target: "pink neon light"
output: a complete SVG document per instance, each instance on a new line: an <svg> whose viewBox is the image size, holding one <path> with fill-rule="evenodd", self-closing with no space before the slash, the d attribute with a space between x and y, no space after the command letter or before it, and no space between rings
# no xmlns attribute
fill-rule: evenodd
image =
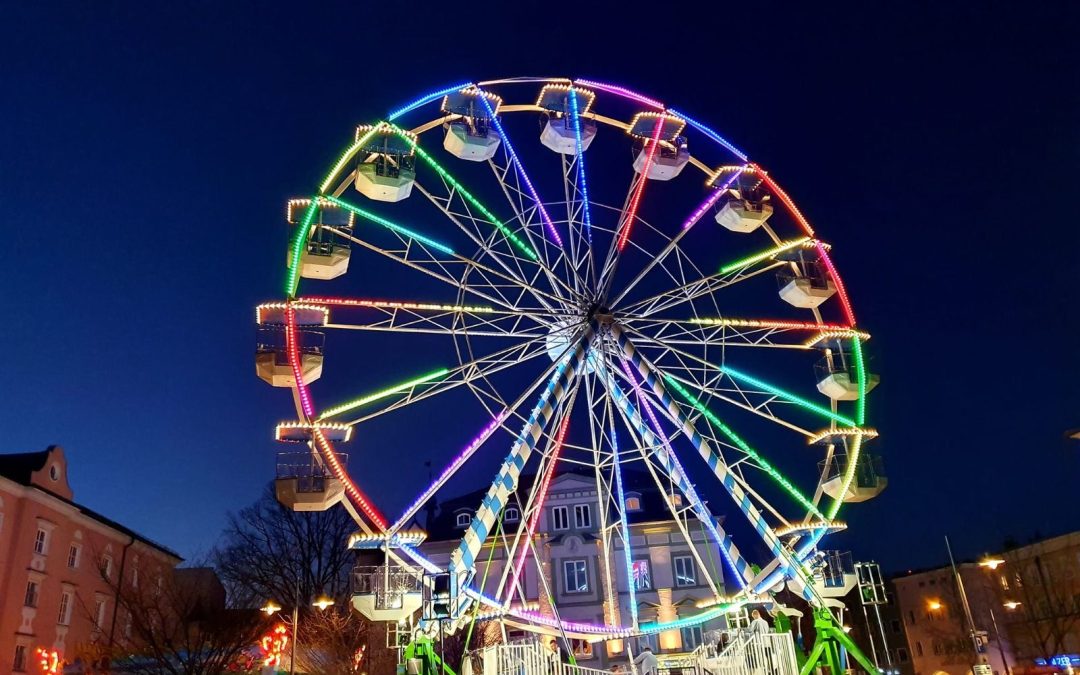
<svg viewBox="0 0 1080 675"><path fill-rule="evenodd" d="M838 324L825 324L809 322L787 321L782 320L734 319L726 320L722 319L716 320L706 318L693 320L689 322L705 326L721 326L737 328L761 328L811 330L823 332L842 331L848 331L852 327Z"/></svg>
<svg viewBox="0 0 1080 675"><path fill-rule="evenodd" d="M856 322L852 306L843 283L825 248L821 242L816 242L816 247L819 253L820 258L825 264L835 284L840 299L848 320L851 327L855 326Z"/></svg>
<svg viewBox="0 0 1080 675"><path fill-rule="evenodd" d="M628 98L649 106L662 110L665 108L663 103L640 94L621 86L593 81L584 79L576 79L575 83L582 86L601 90Z"/></svg>
<svg viewBox="0 0 1080 675"><path fill-rule="evenodd" d="M721 186L712 193L687 219L683 224L682 228L686 230L696 224L713 206L724 194L724 193L730 186L746 168L745 165L734 172L732 176Z"/></svg>
<svg viewBox="0 0 1080 675"><path fill-rule="evenodd" d="M405 511L389 530L396 531L403 526L405 521L412 517L421 506L438 490L442 483L473 455L478 448L486 441L489 436L508 416L509 411L503 410L478 434L471 441L451 462L431 484Z"/></svg>
<svg viewBox="0 0 1080 675"><path fill-rule="evenodd" d="M382 530L386 531L386 520L370 503L353 482L339 462L331 444L325 437L318 425L312 425L313 437L324 460L330 467L332 472L341 482L355 504ZM287 354L296 384L302 410L308 421L314 419L315 413L309 390L303 380L302 361L299 351L295 314L291 302L286 308L286 342Z"/></svg>
<svg viewBox="0 0 1080 675"><path fill-rule="evenodd" d="M631 202L627 217L624 223L621 235L618 242L618 252L622 251L627 243L644 189L648 179L648 172L653 162L659 143L659 139L663 129L665 117L662 115L657 118L653 136L637 188Z"/></svg>
<svg viewBox="0 0 1080 675"><path fill-rule="evenodd" d="M512 594L519 581L526 555L529 548L528 544L535 533L555 468L568 428L570 417L568 413L561 426L556 441L551 460L542 480L539 493L538 502L527 526L526 533L526 539L515 563L514 574L507 592Z"/></svg>

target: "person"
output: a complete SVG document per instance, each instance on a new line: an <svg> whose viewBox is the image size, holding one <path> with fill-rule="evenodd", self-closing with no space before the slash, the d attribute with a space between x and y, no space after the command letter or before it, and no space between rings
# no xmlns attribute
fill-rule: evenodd
<svg viewBox="0 0 1080 675"><path fill-rule="evenodd" d="M770 627L767 621L761 616L761 612L757 609L754 609L751 614L750 631L753 634L762 634L770 632Z"/></svg>
<svg viewBox="0 0 1080 675"><path fill-rule="evenodd" d="M650 646L646 645L640 655L634 659L633 664L637 669L638 675L658 675L658 662L656 656L653 654Z"/></svg>
<svg viewBox="0 0 1080 675"><path fill-rule="evenodd" d="M612 675L624 675L624 671L621 664L615 664L611 670Z"/></svg>

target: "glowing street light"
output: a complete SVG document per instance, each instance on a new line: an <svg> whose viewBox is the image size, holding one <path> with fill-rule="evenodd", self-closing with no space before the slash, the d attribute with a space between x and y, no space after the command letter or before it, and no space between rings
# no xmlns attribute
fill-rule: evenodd
<svg viewBox="0 0 1080 675"><path fill-rule="evenodd" d="M267 616L271 616L283 608L272 600L270 600L264 606L259 610L267 614Z"/></svg>
<svg viewBox="0 0 1080 675"><path fill-rule="evenodd" d="M996 558L987 558L978 562L979 566L992 570L996 570L999 566L1004 565L1006 561L1002 559Z"/></svg>
<svg viewBox="0 0 1080 675"><path fill-rule="evenodd" d="M930 600L927 604L928 608L932 611L936 611L940 610L943 606L941 602L937 600Z"/></svg>
<svg viewBox="0 0 1080 675"><path fill-rule="evenodd" d="M331 598L325 595L320 595L312 604L312 606L317 607L321 610L325 610L329 607L334 605L335 601Z"/></svg>
<svg viewBox="0 0 1080 675"><path fill-rule="evenodd" d="M1004 607L1010 610L1014 610L1023 603L1016 601L1008 601L1002 604Z"/></svg>

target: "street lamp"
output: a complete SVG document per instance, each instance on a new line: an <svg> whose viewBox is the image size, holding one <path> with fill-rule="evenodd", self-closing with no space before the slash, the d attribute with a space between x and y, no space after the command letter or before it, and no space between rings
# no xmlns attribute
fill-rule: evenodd
<svg viewBox="0 0 1080 675"><path fill-rule="evenodd" d="M290 665L290 675L295 675L295 658L299 632L298 627L299 616L298 612L300 604L299 581L296 582L291 624L292 630ZM323 611L335 604L335 600L324 594L320 594L311 604ZM260 610L270 616L282 610L282 607L273 600L269 600Z"/></svg>
<svg viewBox="0 0 1080 675"><path fill-rule="evenodd" d="M940 601L936 600L930 600L927 604L928 608L932 611L937 611L941 609L943 605Z"/></svg>
<svg viewBox="0 0 1080 675"><path fill-rule="evenodd" d="M1003 603L1003 606L1007 609L1014 610L1023 603L1016 601L1008 601Z"/></svg>
<svg viewBox="0 0 1080 675"><path fill-rule="evenodd" d="M979 566L990 569L992 571L997 569L997 568L1005 563L1004 559L993 558L987 558L978 562Z"/></svg>

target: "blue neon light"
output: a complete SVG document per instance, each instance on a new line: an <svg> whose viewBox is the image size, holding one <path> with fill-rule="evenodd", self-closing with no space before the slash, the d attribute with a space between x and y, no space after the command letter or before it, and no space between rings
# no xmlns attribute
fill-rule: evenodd
<svg viewBox="0 0 1080 675"><path fill-rule="evenodd" d="M469 87L473 83L468 82L459 84L434 92L428 94L390 113L388 117L388 121L393 121L399 117L409 112L434 100L453 92Z"/></svg>
<svg viewBox="0 0 1080 675"><path fill-rule="evenodd" d="M669 109L669 113L684 119L694 127L715 141L723 146L742 160L748 162L748 156L739 150L729 142L723 138L716 132L685 114L674 109Z"/></svg>
<svg viewBox="0 0 1080 675"><path fill-rule="evenodd" d="M586 181L584 158L579 112L576 91L570 87L569 97L574 128L577 154L577 165L582 194L584 213L584 220L586 227L587 239L591 247L592 242L591 214Z"/></svg>

